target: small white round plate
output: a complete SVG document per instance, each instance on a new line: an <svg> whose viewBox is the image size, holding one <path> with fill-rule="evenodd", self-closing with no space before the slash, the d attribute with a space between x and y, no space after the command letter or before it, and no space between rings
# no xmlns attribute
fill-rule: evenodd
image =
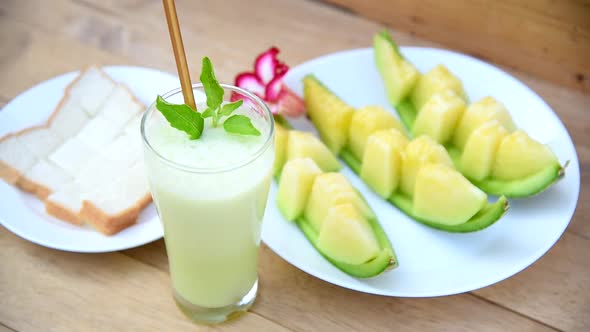
<svg viewBox="0 0 590 332"><path fill-rule="evenodd" d="M511 207L507 214L493 226L479 232L464 234L452 234L430 228L414 221L376 195L347 168L343 172L364 195L378 216L396 251L399 261L399 267L374 278L364 280L351 277L337 269L320 256L308 242L296 225L283 219L277 210L274 198L270 200L263 226L262 239L278 255L303 271L333 284L363 292L390 296L411 297L426 297L448 295L470 291L490 285L512 276L532 264L551 248L567 227L576 207L580 182L579 166L573 143L564 126L548 105L529 88L502 70L471 57L439 49L411 47L403 47L402 52L422 73L441 63L445 65L462 80L470 99L474 101L488 95L495 97L506 105L518 126L527 131L533 138L550 145L561 162L570 161L566 176L542 194L532 198L510 201ZM372 104L380 105L396 113L388 103L382 82L374 64L372 49L360 49L323 56L291 69L286 78L285 83L301 96L302 90L301 78L309 73L313 73L341 98L354 107ZM295 125L297 129L312 130L308 121L300 120ZM275 197L276 187L274 183L270 195Z"/></svg>
<svg viewBox="0 0 590 332"><path fill-rule="evenodd" d="M23 192L0 180L0 223L5 227L22 238L46 247L67 251L91 253L117 251L142 245L163 237L163 230L153 204L142 211L136 224L112 236L105 236L87 226L75 226L52 217L45 213L43 202L32 195ZM46 81L35 86L16 97L0 111L0 136L34 125L44 123L53 111L63 94L65 87L77 76L78 72L71 72ZM103 68L114 80L126 84L144 105L150 105L156 96L179 86L178 78L170 74L147 68L124 66L112 66Z"/></svg>

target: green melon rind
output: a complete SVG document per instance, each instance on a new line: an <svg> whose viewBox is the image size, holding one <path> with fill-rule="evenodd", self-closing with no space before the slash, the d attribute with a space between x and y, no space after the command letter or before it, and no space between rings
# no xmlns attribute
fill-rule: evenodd
<svg viewBox="0 0 590 332"><path fill-rule="evenodd" d="M500 196L503 195L509 198L523 198L533 196L540 193L548 188L564 175L565 166L555 164L540 171L526 178L512 181L505 181L491 178L480 181L469 180L477 187L488 194ZM410 99L406 98L394 106L402 122L410 133L417 116L417 111ZM456 168L462 173L457 158L457 149L453 146L445 146L452 158ZM396 51L401 55L398 45L394 42L389 34L385 31L380 33L380 36L390 42Z"/></svg>
<svg viewBox="0 0 590 332"><path fill-rule="evenodd" d="M387 200L389 201L409 216L418 221L430 227L449 232L460 233L465 233L479 231L484 229L492 225L501 218L508 208L508 199L504 196L499 197L495 203L489 203L466 222L458 225L447 225L431 222L418 217L413 214L412 201L406 196L400 193L395 193Z"/></svg>
<svg viewBox="0 0 590 332"><path fill-rule="evenodd" d="M386 234L378 221L374 217L368 220L374 232L380 247L382 249L378 256L370 261L363 264L358 265L342 263L335 260L324 254L316 245L317 241L318 235L313 228L305 218L301 217L296 220L296 223L313 247L328 261L342 271L352 276L360 278L368 278L376 276L387 270L397 268L399 264L393 247ZM280 115L274 115L275 121L280 124L289 129L293 129L289 122ZM280 183L280 173L274 177L276 182ZM359 196L364 200L364 198L359 192ZM278 209L282 212L280 205Z"/></svg>
<svg viewBox="0 0 590 332"><path fill-rule="evenodd" d="M368 278L376 276L387 270L398 267L398 261L393 248L387 236L378 221L374 217L368 220L377 238L381 250L377 257L363 264L351 264L343 263L333 259L321 251L317 245L318 235L310 224L305 218L301 217L296 220L298 226L312 245L323 257L340 270L352 276L359 278Z"/></svg>
<svg viewBox="0 0 590 332"><path fill-rule="evenodd" d="M397 105L393 105L397 112L403 124L405 125L407 129L411 129L415 121L417 113L415 108L409 98L408 96L407 98L401 101ZM378 36L387 42L402 59L406 59L401 52L398 45L392 38L388 31L385 30L378 33ZM378 62L376 62L377 69L380 71L383 70ZM377 52L376 48L374 52Z"/></svg>
<svg viewBox="0 0 590 332"><path fill-rule="evenodd" d="M453 232L462 233L479 231L490 226L502 217L508 208L508 201L506 197L501 195L495 203L489 203L484 207L475 215L466 222L458 225L450 226L426 220L418 217L413 214L413 205L410 198L400 193L395 193L387 200L394 205L407 215L416 220L430 227L449 232ZM345 148L341 152L340 157L356 174L360 174L361 162L356 159L349 150Z"/></svg>
<svg viewBox="0 0 590 332"><path fill-rule="evenodd" d="M501 180L490 177L486 179L478 181L469 179L473 184L488 194L497 195L503 195L510 198L521 198L530 197L541 193L562 177L569 162L563 166L557 163L541 170L525 178L516 180ZM461 171L460 162L461 152L455 146L446 146L448 152L456 168Z"/></svg>
<svg viewBox="0 0 590 332"><path fill-rule="evenodd" d="M328 261L343 272L355 277L362 278L367 278L374 277L385 271L397 268L399 264L395 251L385 232L376 218L370 218L368 221L376 237L381 250L377 257L368 262L361 264L349 264L340 262L331 258L320 250L317 245L318 235L312 226L303 216L295 220L296 224L316 250ZM275 180L279 182L281 176L275 176ZM280 213L283 213L281 207L279 206ZM364 197L360 196L364 201Z"/></svg>
<svg viewBox="0 0 590 332"><path fill-rule="evenodd" d="M411 131L417 116L417 112L414 106L410 100L406 98L396 105L394 107L400 118L402 122L408 131Z"/></svg>

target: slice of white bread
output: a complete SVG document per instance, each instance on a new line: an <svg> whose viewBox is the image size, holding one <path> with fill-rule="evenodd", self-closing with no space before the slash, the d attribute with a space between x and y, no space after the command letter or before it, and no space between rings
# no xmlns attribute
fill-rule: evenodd
<svg viewBox="0 0 590 332"><path fill-rule="evenodd" d="M85 194L82 208L80 212L81 219L87 221L102 233L109 235L116 233L129 226L135 222L140 211L151 202L151 197L145 172L143 162L137 162L134 166L129 169L129 174L118 177L115 181L86 194Z"/></svg>
<svg viewBox="0 0 590 332"><path fill-rule="evenodd" d="M45 125L28 128L0 139L0 177L10 184L14 184L44 200L48 214L77 225L88 223L103 233L109 235L116 233L135 222L140 212L151 200L143 165L142 144L139 129L140 117L144 107L133 95L126 86L115 82L98 67L89 67L81 72L79 76L66 88L64 96Z"/></svg>
<svg viewBox="0 0 590 332"><path fill-rule="evenodd" d="M81 222L79 215L81 211L83 201L89 193L100 193L102 188L113 182L118 178L128 176L130 169L133 165L142 161L141 141L138 136L123 134L110 144L98 154L89 159L70 184L57 191L49 196L46 201L46 211L51 214L61 219L76 222ZM132 216L130 213L125 216Z"/></svg>
<svg viewBox="0 0 590 332"><path fill-rule="evenodd" d="M79 215L82 205L81 191L78 185L74 182L70 182L57 191L49 195L45 201L45 209L47 213L59 219L77 225L82 225L83 222Z"/></svg>
<svg viewBox="0 0 590 332"><path fill-rule="evenodd" d="M24 176L20 177L17 185L25 190L33 193L42 200L48 197L51 193L59 190L73 179L72 177L61 168L49 161L41 159L30 169L24 173Z"/></svg>
<svg viewBox="0 0 590 332"><path fill-rule="evenodd" d="M77 104L66 92L66 94L51 117L49 122L50 130L64 139L68 139L80 131L80 130L89 120L89 116L84 112L79 104Z"/></svg>
<svg viewBox="0 0 590 332"><path fill-rule="evenodd" d="M114 88L116 83L103 71L97 67L91 66L84 71L68 88L70 94L75 102L83 108L91 118L101 111L101 106L108 100L109 96Z"/></svg>
<svg viewBox="0 0 590 332"><path fill-rule="evenodd" d="M103 105L101 115L117 126L123 127L134 117L140 114L144 107L133 95L129 89L124 85L119 83L115 87L109 97Z"/></svg>
<svg viewBox="0 0 590 332"><path fill-rule="evenodd" d="M32 167L37 161L37 157L30 151L27 148L17 137L17 135L9 134L0 139L0 177L8 183L11 184L15 184L22 175L24 173Z"/></svg>
<svg viewBox="0 0 590 332"><path fill-rule="evenodd" d="M143 113L140 113L129 121L125 128L125 133L127 134L136 135L140 140L141 138L141 134L140 129L142 117Z"/></svg>
<svg viewBox="0 0 590 332"><path fill-rule="evenodd" d="M55 133L49 128L45 126L38 126L29 128L21 132L17 137L18 140L25 145L27 149L33 153L38 158L44 158L54 151L55 151L57 147L63 143L64 139Z"/></svg>
<svg viewBox="0 0 590 332"><path fill-rule="evenodd" d="M96 150L90 147L82 141L78 139L68 139L54 152L48 156L48 159L63 169L69 174L74 177L85 164L91 156L95 154Z"/></svg>

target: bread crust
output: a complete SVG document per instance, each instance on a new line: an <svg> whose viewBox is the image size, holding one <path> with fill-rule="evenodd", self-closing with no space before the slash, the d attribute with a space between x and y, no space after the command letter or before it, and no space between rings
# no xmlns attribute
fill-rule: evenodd
<svg viewBox="0 0 590 332"><path fill-rule="evenodd" d="M152 202L152 198L149 192L134 204L118 214L110 215L96 206L93 202L85 200L80 211L73 211L55 201L49 200L48 196L52 193L52 189L45 186L28 178L21 172L17 170L10 165L0 161L0 178L4 179L7 183L14 185L23 190L34 194L45 203L45 211L52 216L75 225L80 225L88 223L105 235L113 235L134 224L136 221L140 212ZM0 139L0 144L4 140L13 136L27 135L28 132L41 129L49 128L70 97L72 88L76 85L87 71L94 68L99 71L101 75L115 84L118 84L125 89L137 104L146 107L137 98L126 85L118 83L115 81L99 67L95 65L91 65L82 69L76 78L66 86L63 96L54 110L45 122L39 125L28 127L16 132L5 135Z"/></svg>
<svg viewBox="0 0 590 332"><path fill-rule="evenodd" d="M45 200L45 211L50 215L56 218L70 223L79 226L83 225L83 222L79 215L77 211L72 211L58 203L50 200Z"/></svg>
<svg viewBox="0 0 590 332"><path fill-rule="evenodd" d="M18 180L22 175L21 172L14 168L10 165L0 160L0 178L9 184L15 185ZM8 133L0 138L0 145L4 141L14 136L14 133Z"/></svg>
<svg viewBox="0 0 590 332"><path fill-rule="evenodd" d="M0 178L1 178L9 184L14 185L15 185L22 175L20 171L19 171L7 164L2 161L0 161Z"/></svg>

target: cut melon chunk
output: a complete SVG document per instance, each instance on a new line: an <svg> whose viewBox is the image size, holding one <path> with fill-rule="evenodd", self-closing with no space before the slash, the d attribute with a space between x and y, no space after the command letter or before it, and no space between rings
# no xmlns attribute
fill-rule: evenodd
<svg viewBox="0 0 590 332"><path fill-rule="evenodd" d="M277 177L281 172L281 170L287 159L288 130L280 125L275 123L275 158L273 166L273 174Z"/></svg>
<svg viewBox="0 0 590 332"><path fill-rule="evenodd" d="M373 40L375 60L378 70L383 80L389 102L395 106L409 95L420 75L419 71L409 62L404 59L397 46L392 39L388 32L384 31L375 35Z"/></svg>
<svg viewBox="0 0 590 332"><path fill-rule="evenodd" d="M353 154L358 160L362 160L366 142L369 135L380 129L395 128L404 133L404 128L390 112L379 106L366 106L359 109L353 114L349 131L349 140L348 147Z"/></svg>
<svg viewBox="0 0 590 332"><path fill-rule="evenodd" d="M429 164L420 168L417 175L413 200L413 205L415 215L420 218L445 225L457 225L465 223L486 205L487 201L487 195L472 184L456 170L444 164Z"/></svg>
<svg viewBox="0 0 590 332"><path fill-rule="evenodd" d="M473 131L483 124L493 120L497 120L509 132L515 131L516 127L512 119L505 106L494 98L488 96L468 106L461 119L455 131L453 141L455 146L459 148L460 150L464 148L466 142Z"/></svg>
<svg viewBox="0 0 590 332"><path fill-rule="evenodd" d="M326 172L341 170L341 165L329 149L316 137L313 134L306 132L292 130L288 132L287 155L287 160L290 160L298 158L305 158L307 157L313 159L320 168Z"/></svg>
<svg viewBox="0 0 590 332"><path fill-rule="evenodd" d="M438 163L452 166L452 162L447 152L443 146L439 144L431 138L427 136L420 136L407 144L403 154L402 167L400 186L401 191L408 196L412 197L414 193L414 187L416 179L416 175L421 167L426 164L433 163Z"/></svg>
<svg viewBox="0 0 590 332"><path fill-rule="evenodd" d="M380 250L377 239L369 223L357 209L354 205L349 203L333 206L329 209L318 237L317 246L322 253L339 262L350 264L361 264L373 259L379 254Z"/></svg>
<svg viewBox="0 0 590 332"><path fill-rule="evenodd" d="M466 94L464 91L461 81L455 76L443 65L439 64L418 79L415 87L412 92L411 99L416 111L419 111L433 94L447 90L454 90L458 95L467 100Z"/></svg>
<svg viewBox="0 0 590 332"><path fill-rule="evenodd" d="M378 194L384 198L389 198L399 185L402 163L401 155L408 143L408 139L397 129L384 129L376 132L369 136L361 166L360 177Z"/></svg>
<svg viewBox="0 0 590 332"><path fill-rule="evenodd" d="M419 111L412 129L414 136L426 135L429 136L439 143L444 144L448 142L452 137L453 132L466 107L464 100L453 90L450 89L433 94Z"/></svg>
<svg viewBox="0 0 590 332"><path fill-rule="evenodd" d="M461 171L467 178L480 181L490 176L498 147L502 139L508 134L506 130L497 120L493 120L482 125L473 131L466 143L460 161L460 167Z"/></svg>
<svg viewBox="0 0 590 332"><path fill-rule="evenodd" d="M316 232L320 232L322 225L330 207L340 204L349 203L353 204L366 218L371 218L375 216L367 204L349 182L344 175L337 173L323 173L316 177L312 187L310 196L307 203L304 213L305 217Z"/></svg>
<svg viewBox="0 0 590 332"><path fill-rule="evenodd" d="M557 158L549 147L538 142L530 137L523 130L518 130L504 137L500 143L492 170L492 176L501 180L516 180L525 178L538 172L546 168L553 168L555 165L560 166Z"/></svg>
<svg viewBox="0 0 590 332"><path fill-rule="evenodd" d="M303 79L304 89L304 98L307 112L319 132L322 139L333 153L337 155L347 142L349 128L354 109L343 101L325 86L313 75L308 75Z"/></svg>
<svg viewBox="0 0 590 332"><path fill-rule="evenodd" d="M287 162L284 166L281 176L278 190L277 201L278 206L285 218L291 221L296 219L302 215L304 210L314 181L316 176L322 173L321 169L317 165L311 158L303 158L301 159L294 159Z"/></svg>

